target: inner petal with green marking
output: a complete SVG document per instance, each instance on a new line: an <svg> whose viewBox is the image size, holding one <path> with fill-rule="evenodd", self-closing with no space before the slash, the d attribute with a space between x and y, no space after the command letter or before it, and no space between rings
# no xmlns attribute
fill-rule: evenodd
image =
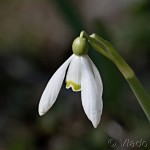
<svg viewBox="0 0 150 150"><path fill-rule="evenodd" d="M66 87L67 89L72 88L73 91L81 91L81 56L77 56L75 55L71 62L67 72L66 79Z"/></svg>
<svg viewBox="0 0 150 150"><path fill-rule="evenodd" d="M76 91L81 91L81 85L74 82L70 80L71 81L66 81L66 87L67 89L72 88L73 91L78 92Z"/></svg>

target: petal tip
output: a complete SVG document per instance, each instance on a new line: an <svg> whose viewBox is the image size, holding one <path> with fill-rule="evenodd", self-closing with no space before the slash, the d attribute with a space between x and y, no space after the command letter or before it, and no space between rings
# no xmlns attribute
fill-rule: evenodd
<svg viewBox="0 0 150 150"><path fill-rule="evenodd" d="M99 123L99 122L94 123L96 122L92 122L94 128L98 128L97 127Z"/></svg>
<svg viewBox="0 0 150 150"><path fill-rule="evenodd" d="M43 110L45 109L41 108L41 105L39 105L39 107L38 112L40 116L44 115L47 111L44 111L47 109Z"/></svg>
<svg viewBox="0 0 150 150"><path fill-rule="evenodd" d="M39 111L39 115L41 116L45 114L45 112L43 112Z"/></svg>
<svg viewBox="0 0 150 150"><path fill-rule="evenodd" d="M92 123L94 128L98 128L96 127L98 126L100 122L100 118L97 120L91 120Z"/></svg>

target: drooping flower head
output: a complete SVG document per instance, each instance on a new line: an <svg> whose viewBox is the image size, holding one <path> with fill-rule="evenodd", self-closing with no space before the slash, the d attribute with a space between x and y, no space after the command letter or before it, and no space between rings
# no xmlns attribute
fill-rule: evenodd
<svg viewBox="0 0 150 150"><path fill-rule="evenodd" d="M41 99L39 105L39 114L42 115L46 113L51 107L54 103L57 98L58 95L65 77L66 74L66 86L67 89L72 88L72 90L76 92L81 91L81 98L84 111L88 118L92 123L95 128L96 128L100 121L103 106L102 97L103 87L101 79L99 72L94 64L87 54L88 50L88 43L86 39L82 37L77 37L74 41L72 45L73 53L58 69L51 78L48 83L41 97ZM67 73L66 73L67 67L68 69Z"/></svg>

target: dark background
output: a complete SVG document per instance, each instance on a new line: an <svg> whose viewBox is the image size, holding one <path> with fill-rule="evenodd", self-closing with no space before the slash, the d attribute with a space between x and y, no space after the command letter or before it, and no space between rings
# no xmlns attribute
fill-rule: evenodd
<svg viewBox="0 0 150 150"><path fill-rule="evenodd" d="M71 46L74 39L79 35L80 31L84 29L90 34L95 32L112 43L133 69L148 92L150 93L150 0L117 0L113 1L109 0L52 0L0 0L0 150L101 150L108 150L112 149L119 150L133 149L138 150L150 150L150 126L146 117L127 83L121 74L111 62L90 48L89 54L100 71L103 80L104 88L103 98L104 106L101 122L96 130L94 128L84 113L81 103L80 93L75 93L70 90L66 90L64 84L54 106L42 118L38 114L38 104L42 93L49 79L56 70L72 53ZM120 142L127 139L132 140L136 147L126 146L122 147ZM138 147L135 143L140 140L147 142L146 148L142 145ZM108 143L112 138L116 144L114 149L112 143Z"/></svg>

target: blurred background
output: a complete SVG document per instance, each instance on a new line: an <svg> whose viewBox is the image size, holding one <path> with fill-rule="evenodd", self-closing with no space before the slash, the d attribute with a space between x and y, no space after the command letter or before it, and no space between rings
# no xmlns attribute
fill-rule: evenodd
<svg viewBox="0 0 150 150"><path fill-rule="evenodd" d="M150 125L146 117L127 83L121 74L111 62L90 48L89 54L100 71L103 80L104 88L103 98L104 106L101 122L96 130L85 115L82 107L80 93L74 93L70 89L66 91L64 83L56 102L46 115L39 117L38 112L38 104L42 93L49 79L56 70L72 53L71 45L73 40L79 35L81 30L86 30L89 34L96 33L105 39L109 40L134 70L147 91L150 93L150 0L117 0L113 1L109 0L41 0L0 0L0 150L101 150L108 150L112 149L119 150L150 150ZM134 147L126 143L123 147L120 143L128 139L134 143ZM135 141L145 141L147 145L136 145Z"/></svg>

